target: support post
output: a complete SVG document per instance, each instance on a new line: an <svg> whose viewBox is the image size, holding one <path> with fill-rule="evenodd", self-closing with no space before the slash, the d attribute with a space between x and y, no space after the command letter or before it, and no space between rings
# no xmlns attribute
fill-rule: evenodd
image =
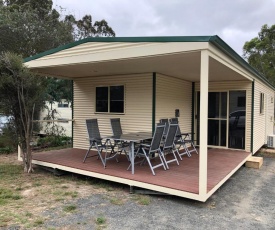
<svg viewBox="0 0 275 230"><path fill-rule="evenodd" d="M19 144L18 146L18 161L22 161L22 150Z"/></svg>
<svg viewBox="0 0 275 230"><path fill-rule="evenodd" d="M206 197L207 193L207 154L208 132L208 101L209 67L209 55L207 50L202 50L201 53L200 79L200 145L199 150L200 148L199 161L199 196L203 198L204 197Z"/></svg>

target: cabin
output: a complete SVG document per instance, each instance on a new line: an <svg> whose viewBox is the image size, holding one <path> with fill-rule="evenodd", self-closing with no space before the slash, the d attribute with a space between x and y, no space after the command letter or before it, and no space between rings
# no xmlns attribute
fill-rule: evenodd
<svg viewBox="0 0 275 230"><path fill-rule="evenodd" d="M25 65L33 71L43 76L52 76L71 80L73 85L72 131L73 143L72 149L41 153L34 156L34 164L55 168L151 190L201 201L205 201L243 165L249 157L257 152L267 141L267 137L273 134L274 114L274 87L218 36L184 36L182 37L118 37L88 38L47 51L25 59ZM182 131L191 132L200 153L182 159L179 166L175 165L168 170L157 169L155 177L151 174L149 168L136 166L134 174L126 170L127 162L118 162L108 161L108 166L104 169L101 163L94 158L84 163L81 162L89 146L85 119L97 118L102 137L112 135L110 123L110 118L120 118L123 132L127 133L143 131L154 131L156 124L160 119L177 117Z"/></svg>

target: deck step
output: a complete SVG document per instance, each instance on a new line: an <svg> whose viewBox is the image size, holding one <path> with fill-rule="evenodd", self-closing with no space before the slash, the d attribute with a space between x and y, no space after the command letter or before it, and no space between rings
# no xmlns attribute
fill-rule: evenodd
<svg viewBox="0 0 275 230"><path fill-rule="evenodd" d="M261 165L262 167L263 161L263 157L258 157L252 156L249 158L248 159L245 164L245 166L251 168L260 169Z"/></svg>

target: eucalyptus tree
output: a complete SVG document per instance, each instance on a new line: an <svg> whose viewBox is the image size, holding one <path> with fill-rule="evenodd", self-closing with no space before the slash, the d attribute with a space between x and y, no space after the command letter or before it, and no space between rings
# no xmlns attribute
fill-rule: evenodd
<svg viewBox="0 0 275 230"><path fill-rule="evenodd" d="M33 127L32 122L34 111L40 111L44 101L59 101L63 98L71 102L72 94L70 81L52 78L50 76L45 78L36 76L28 71L23 65L23 58L32 56L45 51L86 37L109 36L115 36L115 33L105 20L92 22L92 15L86 15L78 20L72 15L64 15L64 11L60 12L53 8L53 4L52 0L0 0L0 99L0 111L13 117L15 132L18 138L18 142L23 150L23 154L26 172L32 172L30 146L30 137Z"/></svg>
<svg viewBox="0 0 275 230"><path fill-rule="evenodd" d="M61 16L58 11L52 8L52 1L48 0L11 0L9 1L4 1L0 7L0 51L10 51L21 55L24 57L28 57L70 42L74 41L73 32L73 25L69 22L61 19Z"/></svg>
<svg viewBox="0 0 275 230"><path fill-rule="evenodd" d="M243 49L243 53L244 58L248 61L248 63L256 69L262 74L275 86L275 24L271 26L265 25L263 25L260 32L259 31L258 36L245 43Z"/></svg>
<svg viewBox="0 0 275 230"><path fill-rule="evenodd" d="M29 173L33 171L32 164L32 155L30 143L31 142L33 126L33 117L35 109L40 110L44 104L43 98L45 93L44 89L46 85L46 79L37 76L24 66L22 57L9 52L0 53L0 97L1 99L0 104L2 112L11 116L12 127L14 128L18 143L22 150L24 166L24 171Z"/></svg>

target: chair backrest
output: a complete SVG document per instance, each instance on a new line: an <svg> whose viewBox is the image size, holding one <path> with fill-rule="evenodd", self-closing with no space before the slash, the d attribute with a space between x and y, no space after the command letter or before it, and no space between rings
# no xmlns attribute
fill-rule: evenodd
<svg viewBox="0 0 275 230"><path fill-rule="evenodd" d="M86 122L86 126L89 138L90 139L98 139L100 140L101 138L97 119L87 119ZM101 141L97 141L97 143L101 143Z"/></svg>
<svg viewBox="0 0 275 230"><path fill-rule="evenodd" d="M178 118L176 116L175 118L171 118L170 121L170 123L174 124L178 124Z"/></svg>
<svg viewBox="0 0 275 230"><path fill-rule="evenodd" d="M164 124L165 126L164 135L167 135L169 124L169 120L167 119L160 119L159 122L160 124Z"/></svg>
<svg viewBox="0 0 275 230"><path fill-rule="evenodd" d="M175 140L177 140L181 139L181 131L179 125L178 126L176 135ZM178 119L176 116L175 118L171 118L170 120L170 124L178 124L179 122L178 123Z"/></svg>
<svg viewBox="0 0 275 230"><path fill-rule="evenodd" d="M177 134L178 124L169 124L168 132L166 136L166 138L164 144L164 149L171 148L173 147L176 135Z"/></svg>
<svg viewBox="0 0 275 230"><path fill-rule="evenodd" d="M162 138L164 133L165 127L165 125L158 125L155 129L155 130L151 143L150 152L157 151L159 149Z"/></svg>
<svg viewBox="0 0 275 230"><path fill-rule="evenodd" d="M122 130L120 120L120 118L111 118L110 120L113 133L113 135L118 136L120 136L122 134Z"/></svg>

